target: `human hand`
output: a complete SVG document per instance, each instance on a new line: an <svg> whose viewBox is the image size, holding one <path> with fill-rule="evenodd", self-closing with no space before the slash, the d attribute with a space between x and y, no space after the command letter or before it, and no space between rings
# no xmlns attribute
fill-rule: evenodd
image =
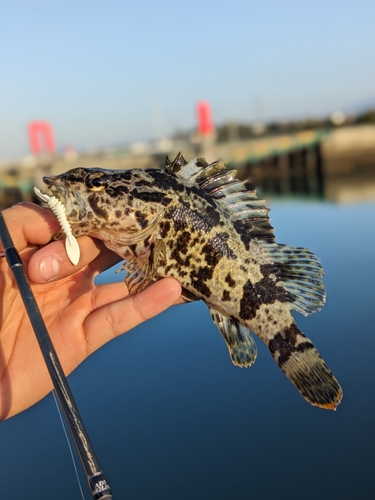
<svg viewBox="0 0 375 500"><path fill-rule="evenodd" d="M179 283L173 279L165 278L149 286L138 294L130 296L124 283L114 283L94 286L94 277L120 260L118 256L106 249L99 240L84 236L79 238L81 256L78 266L73 266L67 257L63 240L48 243L61 227L50 210L28 203L22 203L3 211L4 218L29 278L31 287L66 375L73 371L85 358L107 342L161 312L179 300L181 289ZM0 257L0 419L5 419L28 408L46 395L53 387L35 336L11 271L5 259Z"/></svg>

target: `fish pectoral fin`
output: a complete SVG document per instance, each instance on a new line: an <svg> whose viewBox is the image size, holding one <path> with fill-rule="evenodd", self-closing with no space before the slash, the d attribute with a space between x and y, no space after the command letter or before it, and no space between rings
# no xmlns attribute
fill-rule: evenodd
<svg viewBox="0 0 375 500"><path fill-rule="evenodd" d="M121 235L121 244L125 246L128 245L128 246L138 244L144 242L148 238L155 238L155 236L158 232L159 224L165 213L165 209L164 209L152 217L150 216L148 224L145 228L141 229L135 225L135 226L131 228L127 227L124 228L124 231Z"/></svg>
<svg viewBox="0 0 375 500"><path fill-rule="evenodd" d="M156 239L151 248L150 255L145 260L137 259L125 261L122 265L121 269L127 272L125 279L125 283L130 293L134 292L138 292L145 288L154 278L156 270L160 265L165 264L166 254L164 241L160 239Z"/></svg>
<svg viewBox="0 0 375 500"><path fill-rule="evenodd" d="M257 347L254 339L249 329L241 325L236 321L226 317L216 310L212 308L210 308L211 317L222 335L227 345L233 364L240 367L249 367L255 362L257 355Z"/></svg>

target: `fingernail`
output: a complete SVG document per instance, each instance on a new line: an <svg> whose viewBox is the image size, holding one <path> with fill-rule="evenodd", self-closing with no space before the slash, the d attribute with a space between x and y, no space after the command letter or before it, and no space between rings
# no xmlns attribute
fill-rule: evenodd
<svg viewBox="0 0 375 500"><path fill-rule="evenodd" d="M39 265L40 274L42 278L46 281L50 281L57 276L58 272L60 268L60 263L58 259L52 255L48 255L48 256L42 258Z"/></svg>

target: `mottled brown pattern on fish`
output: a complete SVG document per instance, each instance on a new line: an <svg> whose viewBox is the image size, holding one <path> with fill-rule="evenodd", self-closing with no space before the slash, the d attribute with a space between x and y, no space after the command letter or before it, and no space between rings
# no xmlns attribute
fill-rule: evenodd
<svg viewBox="0 0 375 500"><path fill-rule="evenodd" d="M276 357L277 363L281 366L288 361L293 353L298 352L303 352L307 349L310 349L314 347L310 340L302 333L293 322L291 325L285 328L279 333L276 334L268 344L271 354Z"/></svg>
<svg viewBox="0 0 375 500"><path fill-rule="evenodd" d="M239 366L249 366L255 361L256 349L250 330L265 342L276 362L305 398L313 404L327 408L335 408L341 399L341 389L310 340L300 332L293 319L291 308L306 315L321 309L326 296L321 281L323 272L315 256L305 249L282 246L276 243L264 202L257 199L254 192L250 192L219 162L208 165L203 158L187 163L180 154L173 162L167 161L167 170L149 169L144 170L114 171L78 168L61 175L44 180L54 194L64 203L75 236L87 234L102 240L106 246L125 259L126 283L133 293L140 290L153 279L169 276L179 280L188 300L203 299L211 310L212 317L225 339L233 362Z"/></svg>

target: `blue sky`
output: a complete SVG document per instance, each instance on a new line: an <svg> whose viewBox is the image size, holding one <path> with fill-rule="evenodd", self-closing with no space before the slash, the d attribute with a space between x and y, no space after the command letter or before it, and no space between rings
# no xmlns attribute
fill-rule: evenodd
<svg viewBox="0 0 375 500"><path fill-rule="evenodd" d="M375 98L375 4L374 0L256 1L171 1L1 0L0 5L0 160L22 157L29 152L26 125L32 119L43 119L52 122L58 146L73 145L80 149L146 139L195 126L195 103L203 98L211 102L215 123L231 120L251 122L260 118L265 120L324 115Z"/></svg>

